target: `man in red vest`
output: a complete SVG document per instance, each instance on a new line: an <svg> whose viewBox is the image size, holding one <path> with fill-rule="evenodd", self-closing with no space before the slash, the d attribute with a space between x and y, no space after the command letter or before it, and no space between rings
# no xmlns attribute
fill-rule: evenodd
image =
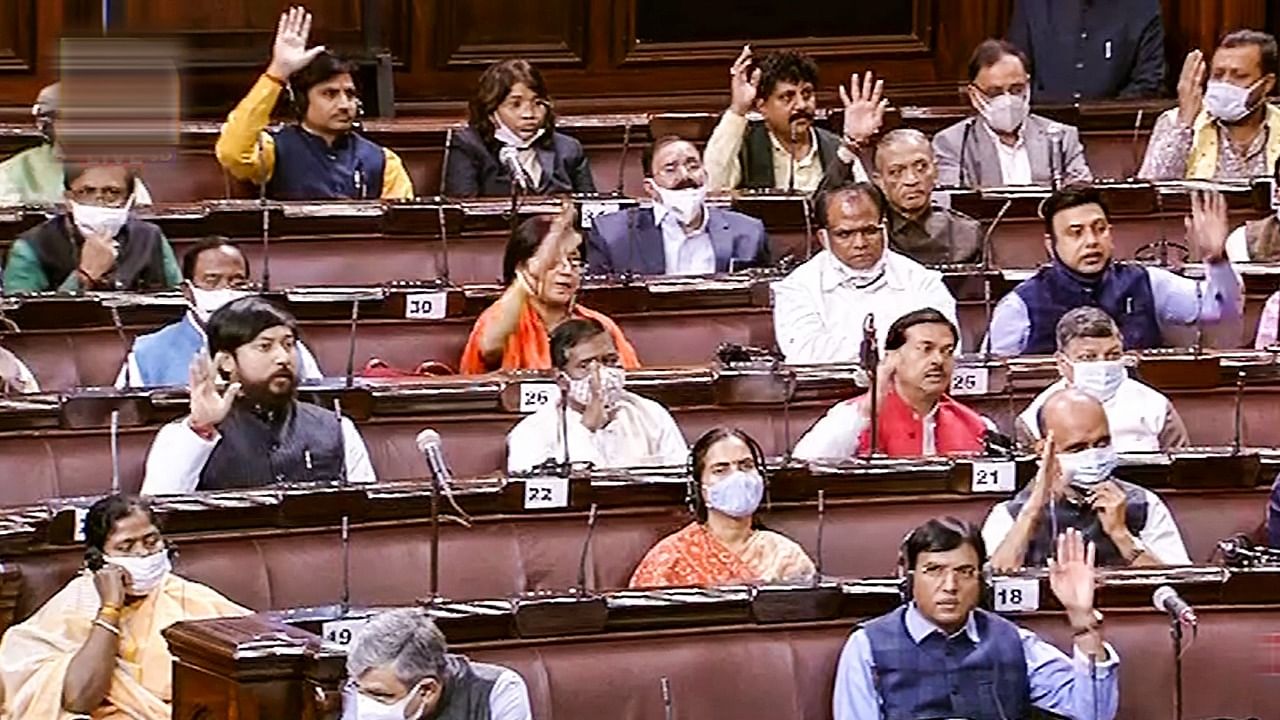
<svg viewBox="0 0 1280 720"><path fill-rule="evenodd" d="M878 421L877 453L895 457L980 454L984 449L984 436L993 427L987 419L948 396L954 365L954 350L959 339L957 327L937 309L925 308L901 316L889 327L885 344L886 353L877 371ZM802 460L843 460L868 452L870 445L871 402L869 393L835 405L801 438L793 455Z"/></svg>

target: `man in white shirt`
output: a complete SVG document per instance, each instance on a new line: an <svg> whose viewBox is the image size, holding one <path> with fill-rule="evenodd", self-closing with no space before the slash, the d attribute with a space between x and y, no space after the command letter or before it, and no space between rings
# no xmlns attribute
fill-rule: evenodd
<svg viewBox="0 0 1280 720"><path fill-rule="evenodd" d="M183 281L181 291L190 308L183 318L154 332L137 337L116 379L116 388L177 386L186 384L191 363L196 356L207 352L205 326L213 312L226 303L253 294L247 287L249 278L249 262L241 251L225 237L213 236L200 241L186 252L182 259ZM303 342L297 341L296 346L301 380L322 379L323 375L313 355Z"/></svg>
<svg viewBox="0 0 1280 720"><path fill-rule="evenodd" d="M550 353L553 366L560 374L561 400L547 404L516 425L507 437L509 473L526 472L547 461L577 463L588 462L598 468L621 468L643 466L684 466L688 460L688 448L680 429L666 409L656 402L624 390L625 374L612 338L602 325L594 319L576 318L561 323L550 335ZM568 433L568 453L563 442L564 432Z"/></svg>
<svg viewBox="0 0 1280 720"><path fill-rule="evenodd" d="M1054 537L1072 527L1096 546L1097 565L1110 567L1180 565L1191 563L1176 523L1164 502L1152 491L1112 477L1117 461L1103 404L1088 394L1072 388L1059 391L1046 400L1040 412L1041 430L1045 436L1040 447L1040 465L1036 478L1010 500L999 503L990 511L982 531L984 542L995 549L991 558L992 569L1000 573L1044 565L1053 554Z"/></svg>
<svg viewBox="0 0 1280 720"><path fill-rule="evenodd" d="M885 356L877 372L877 422L876 452L896 457L979 454L983 452L985 435L993 427L985 418L947 396L954 368L954 349L958 341L958 330L952 322L936 310L929 308L911 312L896 320L888 331ZM870 449L870 397L869 393L834 406L801 438L793 455L800 460L846 460Z"/></svg>
<svg viewBox="0 0 1280 720"><path fill-rule="evenodd" d="M711 191L741 189L796 191L810 193L851 180L869 179L860 154L869 149L872 138L879 132L888 102L883 96L883 81L875 81L871 72L866 72L860 84L858 74L852 76L849 90L839 87L844 115L843 136L814 125L819 66L808 55L792 50L773 51L756 60L747 45L731 68L731 102L706 145L706 163ZM754 109L762 116L763 122L749 122L747 114Z"/></svg>
<svg viewBox="0 0 1280 720"><path fill-rule="evenodd" d="M977 115L937 132L933 141L938 164L938 180L943 186L988 187L1019 185L1050 185L1056 177L1064 183L1092 181L1092 175L1076 128L1030 113L1030 77L1027 58L1018 48L1003 40L990 39L979 44L970 58L968 95Z"/></svg>
<svg viewBox="0 0 1280 720"><path fill-rule="evenodd" d="M0 347L0 394L8 394L12 393L23 394L38 393L40 389L36 379L30 370L20 358L7 349Z"/></svg>
<svg viewBox="0 0 1280 720"><path fill-rule="evenodd" d="M1019 441L1028 446L1040 439L1037 414L1045 401L1059 390L1072 386L1102 402L1111 429L1112 445L1118 453L1167 451L1187 446L1189 442L1186 427L1176 409L1164 394L1129 376L1123 361L1123 344L1120 332L1114 321L1101 309L1084 305L1063 315L1056 328L1057 352L1055 356L1061 379L1039 394L1018 417L1015 424Z"/></svg>
<svg viewBox="0 0 1280 720"><path fill-rule="evenodd" d="M932 307L956 324L956 301L943 282L941 274L886 248L887 204L879 189L870 183L855 183L832 189L819 196L816 213L823 250L772 286L775 336L788 364L850 362L858 359L866 315L873 315L879 343L883 345L890 324L910 311Z"/></svg>
<svg viewBox="0 0 1280 720"><path fill-rule="evenodd" d="M351 421L329 410L296 400L296 321L291 315L260 297L237 298L213 313L207 326L209 355L197 356L190 369L190 415L161 427L148 454L142 490L143 495L180 494L194 491L266 486L277 483L338 482L367 483L377 481L363 440ZM223 380L230 382L221 392L218 385Z"/></svg>
<svg viewBox="0 0 1280 720"><path fill-rule="evenodd" d="M659 137L642 154L645 192L653 202L650 208L635 207L598 216L593 220L588 239L587 260L589 274L707 275L767 266L769 262L768 238L761 220L737 212L708 206L705 201L707 174L696 146L676 135Z"/></svg>
<svg viewBox="0 0 1280 720"><path fill-rule="evenodd" d="M343 691L342 718L354 720L369 718L446 718L458 720L533 720L526 682L517 672L502 666L472 661L463 655L449 653L445 638L424 608L401 608L378 613L359 629L347 654L346 663L348 681Z"/></svg>

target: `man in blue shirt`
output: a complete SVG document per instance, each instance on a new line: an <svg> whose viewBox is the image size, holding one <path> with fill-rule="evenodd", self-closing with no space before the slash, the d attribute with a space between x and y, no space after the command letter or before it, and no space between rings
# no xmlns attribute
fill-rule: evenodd
<svg viewBox="0 0 1280 720"><path fill-rule="evenodd" d="M977 527L950 517L931 520L912 531L904 541L900 560L911 601L867 623L851 635L840 656L833 699L833 720L864 720L868 718L963 718L986 720L1029 717L1031 706L1067 717L1112 720L1118 708L1118 655L1102 637L1101 616L1093 607L1095 586L1094 545L1086 546L1079 531L1069 530L1057 539L1057 561L1050 560L1050 585L1065 610L1074 635L1073 657L1000 616L977 607L982 590L985 549Z"/></svg>
<svg viewBox="0 0 1280 720"><path fill-rule="evenodd" d="M1225 254L1228 221L1226 200L1217 192L1191 194L1192 214L1187 220L1187 242L1203 260L1205 280L1183 277L1164 269L1131 262L1116 262L1107 207L1098 189L1088 185L1072 185L1055 192L1042 204L1046 249L1053 260L1007 295L995 306L984 348L997 355L1050 354L1056 351L1055 327L1065 313L1080 306L1099 307L1115 320L1129 349L1159 348L1166 345L1166 335L1182 328L1237 322L1243 313L1242 284Z"/></svg>

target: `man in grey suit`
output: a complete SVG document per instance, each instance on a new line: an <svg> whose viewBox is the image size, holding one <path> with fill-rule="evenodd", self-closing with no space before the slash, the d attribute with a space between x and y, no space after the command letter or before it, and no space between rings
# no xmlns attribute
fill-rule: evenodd
<svg viewBox="0 0 1280 720"><path fill-rule="evenodd" d="M642 160L646 177L644 187L653 204L648 208L632 208L595 217L588 241L587 260L590 274L696 275L728 272L769 265L768 239L762 221L746 215L708 206L705 201L707 176L700 154L694 144L676 136L663 136L645 149Z"/></svg>
<svg viewBox="0 0 1280 720"><path fill-rule="evenodd" d="M970 59L968 97L978 114L938 132L933 139L940 183L944 186L987 187L1018 185L1051 185L1056 175L1062 184L1092 181L1092 175L1076 128L1030 113L1030 78L1026 56L1021 50L1005 41L990 39L978 45Z"/></svg>

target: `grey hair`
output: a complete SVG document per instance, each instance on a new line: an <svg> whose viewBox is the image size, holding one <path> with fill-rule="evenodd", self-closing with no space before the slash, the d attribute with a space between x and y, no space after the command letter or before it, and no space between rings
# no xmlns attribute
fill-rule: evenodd
<svg viewBox="0 0 1280 720"><path fill-rule="evenodd" d="M878 159L882 151L889 146L899 143L915 143L927 148L931 157L933 156L933 150L932 143L926 134L916 128L897 128L885 134L876 145L873 164L878 167Z"/></svg>
<svg viewBox="0 0 1280 720"><path fill-rule="evenodd" d="M369 620L360 630L347 654L346 666L349 678L358 678L370 669L392 663L397 678L408 687L415 685L425 678L443 678L447 648L445 638L425 610L418 608L401 608L380 613Z"/></svg>
<svg viewBox="0 0 1280 720"><path fill-rule="evenodd" d="M1073 309L1064 314L1056 325L1056 343L1058 352L1064 352L1071 341L1080 338L1102 338L1119 337L1123 345L1123 337L1114 320L1104 311L1096 307L1082 306Z"/></svg>

